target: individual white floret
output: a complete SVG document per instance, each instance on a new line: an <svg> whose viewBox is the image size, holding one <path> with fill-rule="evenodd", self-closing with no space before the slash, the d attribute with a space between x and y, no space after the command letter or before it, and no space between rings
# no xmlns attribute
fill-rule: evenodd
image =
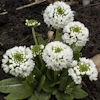
<svg viewBox="0 0 100 100"><path fill-rule="evenodd" d="M2 66L3 70L7 73L9 73L17 77L18 76L25 78L26 77L33 71L35 63L34 62L32 59L33 58L32 53L32 52L28 47L22 46L16 47L18 46L14 47L10 49L9 48L3 56L2 62Z"/></svg>
<svg viewBox="0 0 100 100"><path fill-rule="evenodd" d="M79 63L75 60L73 60L70 65L70 67L74 67L78 65L76 64Z"/></svg>
<svg viewBox="0 0 100 100"><path fill-rule="evenodd" d="M55 71L58 71L64 69L62 68L67 68L71 62L73 57L73 52L71 48L65 44L63 44L63 43L59 41L54 41L56 42L51 42L46 45L45 48L42 53L42 57L46 64L46 67Z"/></svg>
<svg viewBox="0 0 100 100"><path fill-rule="evenodd" d="M97 69L94 69L94 70L90 76L89 77L90 81L94 81L92 80L96 81L98 78L97 79L98 73Z"/></svg>
<svg viewBox="0 0 100 100"><path fill-rule="evenodd" d="M48 5L44 12L43 17L44 17L44 21L49 27L50 25L56 29L62 28L70 22L74 20L73 15L74 17L73 10L72 12L70 6L65 3L62 1L58 1L53 4L50 4L49 7Z"/></svg>
<svg viewBox="0 0 100 100"><path fill-rule="evenodd" d="M76 84L81 84L82 77L81 79L81 77L78 73L78 76L73 68L69 68L68 73L68 75L72 77L72 78Z"/></svg>
<svg viewBox="0 0 100 100"><path fill-rule="evenodd" d="M88 39L89 35L89 30L84 26L85 25L80 22L76 21L72 22L68 23L69 24L65 26L63 30L64 34L63 36L62 34L62 40L63 38L64 42L68 43L70 45L74 43L77 45L75 46L85 46L86 42L90 39Z"/></svg>
<svg viewBox="0 0 100 100"><path fill-rule="evenodd" d="M77 76L74 78L74 82L77 84L81 84L82 78L81 76Z"/></svg>

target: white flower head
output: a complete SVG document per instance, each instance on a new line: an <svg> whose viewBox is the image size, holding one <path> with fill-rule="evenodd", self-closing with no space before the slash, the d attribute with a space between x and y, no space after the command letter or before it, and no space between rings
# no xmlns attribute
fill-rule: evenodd
<svg viewBox="0 0 100 100"><path fill-rule="evenodd" d="M74 43L77 45L75 46L85 46L86 42L90 39L88 38L89 36L89 30L84 26L85 25L80 22L76 21L72 22L68 23L69 24L65 26L63 30L64 34L63 36L62 34L62 40L63 38L64 42L68 43L70 45Z"/></svg>
<svg viewBox="0 0 100 100"><path fill-rule="evenodd" d="M81 72L85 72L85 75L89 76L89 78L92 82L92 80L97 80L98 74L98 72L96 66L91 59L87 59L84 57L82 58L80 58L80 64L79 62L80 66L80 70Z"/></svg>
<svg viewBox="0 0 100 100"><path fill-rule="evenodd" d="M7 73L9 73L17 77L18 76L25 78L26 77L33 71L35 64L33 60L32 61L33 55L32 57L32 52L28 47L22 46L16 47L18 46L14 47L10 49L9 48L3 56L2 62L2 66L3 70Z"/></svg>
<svg viewBox="0 0 100 100"><path fill-rule="evenodd" d="M37 27L41 24L39 23L35 20L31 19L31 20L26 19L26 21L25 25L29 27Z"/></svg>
<svg viewBox="0 0 100 100"><path fill-rule="evenodd" d="M80 60L77 64L77 66L75 62L75 66L73 63L72 65L74 66L68 69L69 77L70 75L76 84L81 84L81 82L80 82L83 75L84 77L84 75L88 76L91 81L95 80L93 81L97 80L98 74L98 72L95 65L92 60L88 59L84 58L86 57L82 57L81 59L80 57ZM81 77L81 78L77 78L79 77ZM78 79L80 80L78 81L77 79Z"/></svg>
<svg viewBox="0 0 100 100"><path fill-rule="evenodd" d="M44 45L40 44L42 45L33 45L35 46L31 45L31 47L30 47L32 51L33 57L36 57L37 55L41 55L42 52L44 48Z"/></svg>
<svg viewBox="0 0 100 100"><path fill-rule="evenodd" d="M63 44L63 43L59 41L54 41L56 42L51 42L46 45L45 48L42 53L42 57L46 64L46 68L47 66L48 68L53 70L56 71L62 70L63 68L67 68L71 62L73 58L73 52L71 48L65 44Z"/></svg>
<svg viewBox="0 0 100 100"><path fill-rule="evenodd" d="M72 22L74 19L73 15L74 17L73 10L72 12L70 6L65 3L66 2L60 1L55 2L54 4L50 4L49 7L48 5L44 12L43 17L44 17L44 21L49 27L50 25L56 29L58 29L62 28L70 22Z"/></svg>

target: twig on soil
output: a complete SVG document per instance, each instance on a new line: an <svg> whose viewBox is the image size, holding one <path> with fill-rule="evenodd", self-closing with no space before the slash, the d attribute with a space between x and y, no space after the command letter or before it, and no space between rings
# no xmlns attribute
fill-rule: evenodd
<svg viewBox="0 0 100 100"><path fill-rule="evenodd" d="M95 3L97 4L92 4L82 7L81 7L77 9L76 10L76 11L81 9L93 6L100 5L100 3Z"/></svg>
<svg viewBox="0 0 100 100"><path fill-rule="evenodd" d="M32 6L36 4L42 3L43 2L47 0L38 0L40 1L36 2L26 5L16 8L16 10L20 10L24 8Z"/></svg>
<svg viewBox="0 0 100 100"><path fill-rule="evenodd" d="M2 46L4 45L0 42L0 43Z"/></svg>
<svg viewBox="0 0 100 100"><path fill-rule="evenodd" d="M91 97L91 94L86 84L82 81L82 83L86 88L87 93L88 91L89 96L92 100L96 100L95 99L92 95Z"/></svg>
<svg viewBox="0 0 100 100"><path fill-rule="evenodd" d="M40 1L29 4L19 7L16 8L16 10L19 10L32 6L43 2L47 0L38 0ZM0 15L4 15L8 13L7 11L5 12L0 13Z"/></svg>
<svg viewBox="0 0 100 100"><path fill-rule="evenodd" d="M65 3L69 5L70 5L70 6L74 4L78 4L79 2L80 1L75 1L69 2L71 1Z"/></svg>
<svg viewBox="0 0 100 100"><path fill-rule="evenodd" d="M88 86L82 81L82 84L86 87Z"/></svg>
<svg viewBox="0 0 100 100"><path fill-rule="evenodd" d="M30 35L29 35L23 39L22 42L26 40Z"/></svg>
<svg viewBox="0 0 100 100"><path fill-rule="evenodd" d="M91 96L90 95L91 99L96 100L96 99Z"/></svg>

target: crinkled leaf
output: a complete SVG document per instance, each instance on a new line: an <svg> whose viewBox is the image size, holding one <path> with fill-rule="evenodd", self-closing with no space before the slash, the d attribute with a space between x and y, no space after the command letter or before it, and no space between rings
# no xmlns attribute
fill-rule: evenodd
<svg viewBox="0 0 100 100"><path fill-rule="evenodd" d="M79 99L80 99L84 98L88 96L88 93L83 90L82 90L80 86L77 86L73 88L73 93L72 93L74 97L74 98Z"/></svg>
<svg viewBox="0 0 100 100"><path fill-rule="evenodd" d="M23 84L22 86L21 86L18 88L17 88L14 90L9 94L5 97L3 98L6 99L11 100L15 100L24 99L30 96L33 92L32 90L27 90Z"/></svg>
<svg viewBox="0 0 100 100"><path fill-rule="evenodd" d="M52 95L43 91L39 92L35 91L35 95L38 99L39 100L49 100L51 96Z"/></svg>
<svg viewBox="0 0 100 100"><path fill-rule="evenodd" d="M38 37L37 35L39 45L43 44L44 45L48 44L44 41L44 40L40 34L38 34Z"/></svg>
<svg viewBox="0 0 100 100"><path fill-rule="evenodd" d="M0 92L5 93L11 93L11 92L16 90L17 89L21 89L19 88L23 86L23 85L20 81L19 79L15 78L7 78L9 79L5 79L1 81L0 82Z"/></svg>
<svg viewBox="0 0 100 100"><path fill-rule="evenodd" d="M63 99L66 100L73 100L74 98L74 97L71 93L70 95L63 93L62 96Z"/></svg>

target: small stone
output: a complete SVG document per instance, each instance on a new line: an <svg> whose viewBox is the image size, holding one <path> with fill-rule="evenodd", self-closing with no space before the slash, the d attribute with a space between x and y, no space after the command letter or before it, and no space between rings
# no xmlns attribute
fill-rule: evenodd
<svg viewBox="0 0 100 100"><path fill-rule="evenodd" d="M54 37L53 36L54 32L52 31L48 31L47 36L48 34L48 41L49 43L52 39L53 40Z"/></svg>
<svg viewBox="0 0 100 100"><path fill-rule="evenodd" d="M92 62L93 61L97 68L98 72L100 72L100 54L98 54L91 58Z"/></svg>

